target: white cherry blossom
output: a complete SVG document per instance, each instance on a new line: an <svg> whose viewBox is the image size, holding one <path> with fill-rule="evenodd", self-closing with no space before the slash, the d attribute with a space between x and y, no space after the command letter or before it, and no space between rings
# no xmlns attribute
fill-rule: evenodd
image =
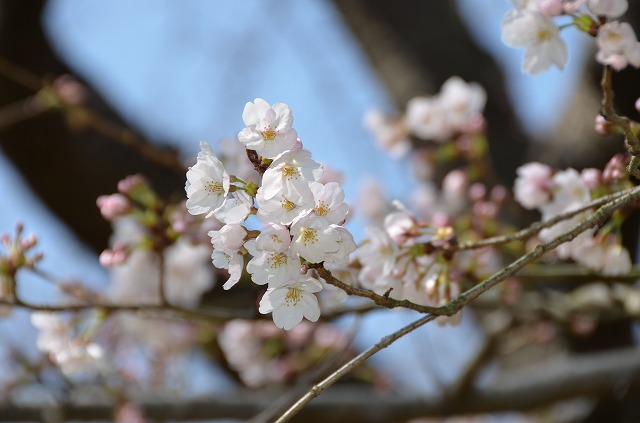
<svg viewBox="0 0 640 423"><path fill-rule="evenodd" d="M291 230L292 238L291 247L292 251L311 263L318 263L327 259L329 253L336 253L340 248L341 235L332 227L329 221L323 217L313 215L309 215L302 218L293 223Z"/></svg>
<svg viewBox="0 0 640 423"><path fill-rule="evenodd" d="M205 142L200 143L201 150L197 157L197 161L195 165L189 168L187 172L187 181L185 185L185 190L188 198L186 203L189 213L194 215L205 214L207 218L214 214L223 204L229 191L230 183L230 178L221 161L215 157L212 148Z"/></svg>
<svg viewBox="0 0 640 423"><path fill-rule="evenodd" d="M536 209L542 207L550 201L551 197L551 184L552 170L549 166L536 162L532 162L519 167L516 172L518 176L515 181L514 190L514 195L517 202L524 207L528 209Z"/></svg>
<svg viewBox="0 0 640 423"><path fill-rule="evenodd" d="M268 284L271 289L297 280L300 274L300 260L298 256L293 256L290 250L279 251L275 250L261 250L256 247L256 240L250 240L245 243L246 250L254 257L247 263L246 269L251 275L253 282L259 285Z"/></svg>
<svg viewBox="0 0 640 423"><path fill-rule="evenodd" d="M305 149L287 151L276 157L263 175L262 188L263 191L262 195L265 200L270 199L278 195L283 195L290 200L301 198L309 192L309 182L317 180L322 174L322 166L311 158L311 153Z"/></svg>
<svg viewBox="0 0 640 423"><path fill-rule="evenodd" d="M266 314L272 311L272 317L274 322L277 327L287 330L291 329L302 321L303 317L313 322L317 321L320 315L320 310L317 298L314 294L322 289L321 283L317 280L311 277L301 276L300 280L292 284L268 289L261 300L259 307L259 313Z"/></svg>
<svg viewBox="0 0 640 423"><path fill-rule="evenodd" d="M261 156L271 159L283 152L292 149L297 140L297 133L292 127L293 118L291 110L285 103L277 103L271 106L265 100L258 98L251 102L246 103L243 113L243 120L246 126L238 135L239 141L244 144L246 148L254 150Z"/></svg>
<svg viewBox="0 0 640 423"><path fill-rule="evenodd" d="M638 43L634 30L628 23L615 21L601 25L597 35L596 42L599 50L596 54L596 59L601 63L605 65L609 65L618 70L624 69L629 63L635 67L640 67L640 43Z"/></svg>
<svg viewBox="0 0 640 423"><path fill-rule="evenodd" d="M326 184L322 184L317 182L312 182L309 184L315 204L313 211L315 215L324 217L332 223L337 224L344 222L349 211L349 206L344 201L344 192L341 186L335 182L330 182Z"/></svg>
<svg viewBox="0 0 640 423"><path fill-rule="evenodd" d="M264 197L265 188L261 187L257 192L256 199L259 205L257 215L260 220L266 223L278 223L284 225L290 225L295 219L310 213L314 206L313 196L311 191L307 191L301 190L299 195L288 196L283 193L274 197L267 199Z"/></svg>
<svg viewBox="0 0 640 423"><path fill-rule="evenodd" d="M354 252L357 246L350 232L344 227L337 225L331 225L331 227L335 229L339 236L338 245L338 251L327 253L325 260L327 262L333 263L337 265L344 266L348 264L350 258L350 254Z"/></svg>
<svg viewBox="0 0 640 423"><path fill-rule="evenodd" d="M216 218L223 223L228 224L238 224L244 221L251 212L253 205L253 199L246 191L238 190L230 194L224 203L214 214Z"/></svg>
<svg viewBox="0 0 640 423"><path fill-rule="evenodd" d="M243 257L239 250L242 246L244 242L244 238L247 233L245 228L237 224L229 224L217 231L209 231L208 234L211 238L214 249L211 256L212 262L215 267L228 270L230 277L223 286L224 290L228 290L238 282L241 276L244 264Z"/></svg>
<svg viewBox="0 0 640 423"><path fill-rule="evenodd" d="M561 69L565 66L567 59L567 51L565 43L559 36L559 30L552 20L541 13L528 9L514 11L507 15L502 24L502 39L507 45L526 48L522 71L536 75L554 65Z"/></svg>
<svg viewBox="0 0 640 423"><path fill-rule="evenodd" d="M589 10L593 13L598 16L604 16L608 18L617 18L621 16L627 11L628 7L628 0L587 0L587 6Z"/></svg>
<svg viewBox="0 0 640 423"><path fill-rule="evenodd" d="M261 250L266 250L282 252L288 249L290 244L291 238L290 233L287 227L279 224L268 224L261 232L256 239L256 247Z"/></svg>

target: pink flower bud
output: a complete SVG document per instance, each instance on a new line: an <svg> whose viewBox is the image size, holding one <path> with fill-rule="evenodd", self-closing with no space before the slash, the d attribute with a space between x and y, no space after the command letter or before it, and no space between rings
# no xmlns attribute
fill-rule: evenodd
<svg viewBox="0 0 640 423"><path fill-rule="evenodd" d="M464 171L458 169L452 171L447 174L443 180L443 190L446 195L451 196L458 197L462 197L467 189L468 178Z"/></svg>
<svg viewBox="0 0 640 423"><path fill-rule="evenodd" d="M614 181L617 181L624 178L626 176L625 165L626 159L624 154L621 153L614 155L606 165L602 174L602 179L603 183L608 184Z"/></svg>
<svg viewBox="0 0 640 423"><path fill-rule="evenodd" d="M73 76L68 74L64 74L55 79L52 85L59 98L65 103L72 105L81 105L86 99L88 94L86 88Z"/></svg>
<svg viewBox="0 0 640 423"><path fill-rule="evenodd" d="M469 195L473 202L474 201L478 201L483 200L486 194L486 188L484 184L480 183L474 183L469 189Z"/></svg>
<svg viewBox="0 0 640 423"><path fill-rule="evenodd" d="M508 193L506 188L502 185L497 185L492 188L490 195L492 201L498 204L501 204L506 198Z"/></svg>
<svg viewBox="0 0 640 423"><path fill-rule="evenodd" d="M595 116L594 123L594 130L600 135L605 136L611 134L611 132L612 124L605 119L604 117L599 114Z"/></svg>
<svg viewBox="0 0 640 423"><path fill-rule="evenodd" d="M21 248L26 251L34 247L37 243L37 238L35 235L31 234L26 238L21 240Z"/></svg>
<svg viewBox="0 0 640 423"><path fill-rule="evenodd" d="M581 173L581 178L585 184L589 189L594 189L600 186L602 173L599 169L591 168L586 168Z"/></svg>
<svg viewBox="0 0 640 423"><path fill-rule="evenodd" d="M97 206L98 206L103 217L109 221L117 217L120 217L125 215L131 211L132 207L128 199L121 194L117 193L111 195L99 196L96 201Z"/></svg>
<svg viewBox="0 0 640 423"><path fill-rule="evenodd" d="M640 111L640 98L638 98L635 103L635 108L639 113Z"/></svg>
<svg viewBox="0 0 640 423"><path fill-rule="evenodd" d="M562 0L539 0L538 3L538 8L541 13L545 15L550 17L554 16L558 16L564 14L564 9Z"/></svg>
<svg viewBox="0 0 640 423"><path fill-rule="evenodd" d="M431 222L433 226L438 228L452 225L452 223L451 219L447 213L441 212L435 212L432 217Z"/></svg>
<svg viewBox="0 0 640 423"><path fill-rule="evenodd" d="M145 178L139 174L130 175L118 182L117 188L119 192L126 195L131 193L134 189L139 187L148 185Z"/></svg>
<svg viewBox="0 0 640 423"><path fill-rule="evenodd" d="M104 267L110 267L116 265L123 264L127 260L129 255L127 250L127 246L123 244L117 244L111 249L106 249L100 254L99 259L100 264Z"/></svg>

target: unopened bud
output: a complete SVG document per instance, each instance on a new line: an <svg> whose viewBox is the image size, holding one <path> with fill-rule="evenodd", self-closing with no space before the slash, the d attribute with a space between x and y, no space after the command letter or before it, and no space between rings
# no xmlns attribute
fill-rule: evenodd
<svg viewBox="0 0 640 423"><path fill-rule="evenodd" d="M128 199L123 194L116 193L116 194L101 196L97 197L96 203L99 208L102 215L105 219L110 221L118 217L124 216L132 210L132 206Z"/></svg>

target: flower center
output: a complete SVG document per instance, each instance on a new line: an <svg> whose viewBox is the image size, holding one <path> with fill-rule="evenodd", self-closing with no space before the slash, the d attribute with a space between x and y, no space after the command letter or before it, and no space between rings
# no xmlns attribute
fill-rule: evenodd
<svg viewBox="0 0 640 423"><path fill-rule="evenodd" d="M286 254L282 253L278 253L276 254L272 254L268 259L271 268L278 268L283 265L287 263L287 258Z"/></svg>
<svg viewBox="0 0 640 423"><path fill-rule="evenodd" d="M283 200L281 200L281 206L288 212L296 208L296 206L294 203L287 199L283 196Z"/></svg>
<svg viewBox="0 0 640 423"><path fill-rule="evenodd" d="M273 130L271 127L267 127L262 133L264 141L265 140L274 140L278 132Z"/></svg>
<svg viewBox="0 0 640 423"><path fill-rule="evenodd" d="M301 299L301 295L302 291L300 289L296 288L288 288L288 291L285 297L285 302L287 306L296 306Z"/></svg>
<svg viewBox="0 0 640 423"><path fill-rule="evenodd" d="M224 190L222 183L214 181L211 181L206 184L205 188L209 193L219 195L223 194Z"/></svg>
<svg viewBox="0 0 640 423"><path fill-rule="evenodd" d="M294 178L298 176L299 174L298 170L292 164L288 163L286 163L281 167L281 171L284 177L290 178Z"/></svg>
<svg viewBox="0 0 640 423"><path fill-rule="evenodd" d="M551 32L547 29L541 29L537 31L536 36L536 41L539 42L543 42L551 39L553 37L552 36Z"/></svg>
<svg viewBox="0 0 640 423"><path fill-rule="evenodd" d="M306 246L311 243L311 244L315 244L318 240L317 234L317 230L310 228L302 228L300 232L300 237L304 246Z"/></svg>
<svg viewBox="0 0 640 423"><path fill-rule="evenodd" d="M315 209L313 210L316 215L321 216L326 216L330 210L330 208L326 203L325 201L321 200L320 200L317 205Z"/></svg>

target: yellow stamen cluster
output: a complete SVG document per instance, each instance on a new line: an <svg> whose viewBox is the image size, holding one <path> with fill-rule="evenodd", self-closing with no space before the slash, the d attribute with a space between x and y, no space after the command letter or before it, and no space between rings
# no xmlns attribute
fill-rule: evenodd
<svg viewBox="0 0 640 423"><path fill-rule="evenodd" d="M214 181L211 181L206 184L205 188L209 193L219 195L223 194L224 190L222 183Z"/></svg>
<svg viewBox="0 0 640 423"><path fill-rule="evenodd" d="M300 238L305 247L309 244L314 244L318 242L317 231L317 230L310 228L302 228L300 232Z"/></svg>
<svg viewBox="0 0 640 423"><path fill-rule="evenodd" d="M536 41L538 42L542 42L548 40L552 38L552 33L547 29L541 29L537 31L536 36Z"/></svg>
<svg viewBox="0 0 640 423"><path fill-rule="evenodd" d="M297 207L296 206L295 203L294 203L287 199L283 197L283 201L282 199L281 201L282 209L283 207L286 211L290 211Z"/></svg>
<svg viewBox="0 0 640 423"><path fill-rule="evenodd" d="M290 287L289 289L288 287L288 292L285 297L285 302L287 306L296 306L300 301L302 297L302 295L301 297L302 290L295 288Z"/></svg>
<svg viewBox="0 0 640 423"><path fill-rule="evenodd" d="M263 137L263 139L267 141L275 139L276 135L277 135L278 131L274 131L271 127L267 127L262 133Z"/></svg>
<svg viewBox="0 0 640 423"><path fill-rule="evenodd" d="M287 263L287 258L286 254L282 253L276 253L278 254L273 254L267 259L270 264L271 269L272 268L278 268Z"/></svg>
<svg viewBox="0 0 640 423"><path fill-rule="evenodd" d="M298 171L294 166L289 163L285 163L281 168L281 171L284 176L288 178L294 178L300 175Z"/></svg>
<svg viewBox="0 0 640 423"><path fill-rule="evenodd" d="M322 200L321 199L316 207L313 211L317 216L326 216L330 210L330 208L326 203L326 202Z"/></svg>

